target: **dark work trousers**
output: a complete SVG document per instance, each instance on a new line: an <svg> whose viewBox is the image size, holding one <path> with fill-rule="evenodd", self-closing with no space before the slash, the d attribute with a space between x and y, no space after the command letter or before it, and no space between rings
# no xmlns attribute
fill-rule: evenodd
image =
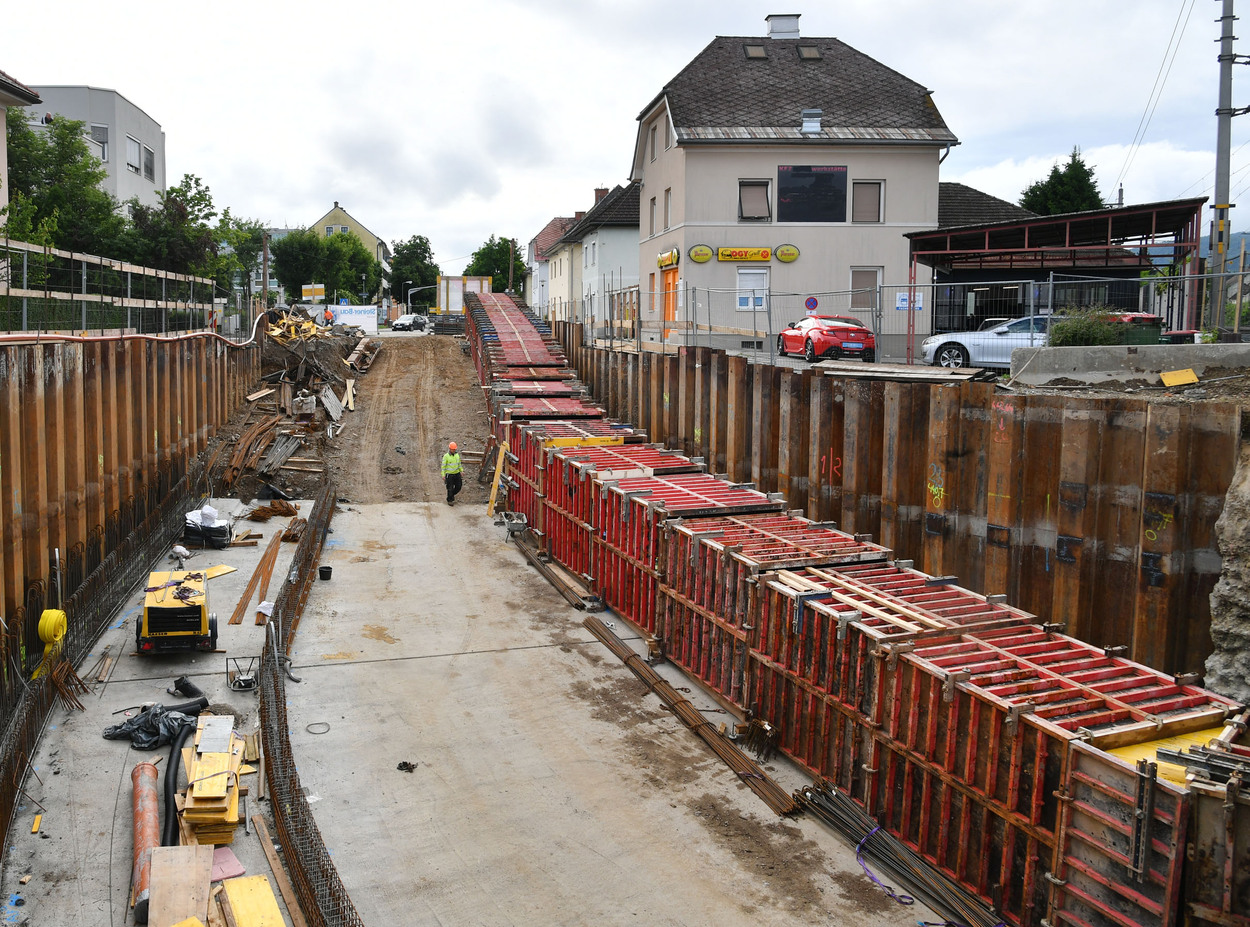
<svg viewBox="0 0 1250 927"><path fill-rule="evenodd" d="M451 473L444 476L447 490L447 500L448 504L453 504L455 497L460 491L462 487L462 473Z"/></svg>

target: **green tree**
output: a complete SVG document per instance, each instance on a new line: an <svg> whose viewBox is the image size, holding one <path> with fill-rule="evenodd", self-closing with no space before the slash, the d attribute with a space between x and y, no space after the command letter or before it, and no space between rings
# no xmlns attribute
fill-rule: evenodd
<svg viewBox="0 0 1250 927"><path fill-rule="evenodd" d="M492 291L503 293L509 285L509 254L512 253L512 269L511 280L513 289L519 293L524 284L526 267L512 239L491 237L472 255L472 259L463 274L474 276L492 276Z"/></svg>
<svg viewBox="0 0 1250 927"><path fill-rule="evenodd" d="M239 219L233 216L228 207L223 211L216 230L217 240L228 247L219 250L217 269L215 276L219 287L231 290L236 274L240 277L245 296L250 301L252 294L252 276L262 259L262 250L264 245L265 225L257 220Z"/></svg>
<svg viewBox="0 0 1250 927"><path fill-rule="evenodd" d="M322 270L328 297L334 292L338 300L348 298L354 305L369 302L380 286L382 277L381 266L360 239L351 233L337 232L325 239L325 256Z"/></svg>
<svg viewBox="0 0 1250 927"><path fill-rule="evenodd" d="M1103 200L1094 177L1093 170L1082 160L1079 147L1074 147L1067 163L1061 168L1056 162L1046 180L1034 182L1023 191L1020 202L1022 207L1040 215L1055 215L1103 208Z"/></svg>
<svg viewBox="0 0 1250 927"><path fill-rule="evenodd" d="M218 239L210 220L216 215L209 188L195 175L185 175L180 183L161 192L157 206L141 204L136 197L128 201L131 212L131 227L126 237L126 251L135 263L179 273L214 277L217 267Z"/></svg>
<svg viewBox="0 0 1250 927"><path fill-rule="evenodd" d="M309 229L298 229L290 232L282 238L271 242L271 271L292 302L299 300L303 285L327 282L318 276L325 259L325 237ZM328 294L332 288L327 288Z"/></svg>
<svg viewBox="0 0 1250 927"><path fill-rule="evenodd" d="M407 289L421 287L431 288L437 285L440 269L434 261L429 240L423 235L414 235L407 240L393 243L391 266L391 290L395 301L403 303L407 301ZM433 289L425 289L413 294L413 306L429 307L435 303L436 295Z"/></svg>
<svg viewBox="0 0 1250 927"><path fill-rule="evenodd" d="M68 250L112 257L126 225L115 198L98 187L107 172L91 151L83 135L84 122L55 117L44 129L31 126L21 107L12 107L7 110L6 127L9 166L10 204L5 222L10 237Z"/></svg>

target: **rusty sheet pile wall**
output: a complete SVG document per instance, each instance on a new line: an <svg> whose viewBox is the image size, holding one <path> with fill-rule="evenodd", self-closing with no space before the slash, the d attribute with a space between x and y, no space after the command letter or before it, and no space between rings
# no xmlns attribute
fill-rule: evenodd
<svg viewBox="0 0 1250 927"><path fill-rule="evenodd" d="M1208 882L1182 881L1190 793L1144 759L1135 766L1110 750L1145 749L1168 737L1235 739L1245 708L1210 691L1063 632L1084 629L1093 637L1129 634L1135 655L1177 644L1175 631L1158 632L1177 596L1197 594L1212 566L1200 554L1238 431L1211 413L1156 412L1141 404L1030 402L969 384L944 392L921 384L841 383L814 371L747 370L744 360L699 350L676 355L605 355L568 341L573 360L604 406L579 398L575 419L553 398L524 403L507 386L525 379L513 371L542 355L546 369L567 369L565 359L524 307L495 295L469 300L469 335L484 388L501 400L492 406L492 437L509 445L506 507L525 515L538 547L647 635L651 646L771 732L777 747L848 795L893 835L1012 924L1147 925L1177 923L1186 900L1220 897ZM1128 586L1133 606L1109 625L1098 619ZM999 590L988 596L957 584L957 569ZM1068 627L1036 617L1037 613L1072 615ZM634 418L646 432L610 419L611 412ZM1020 473L1020 458L1037 468L1035 481ZM1109 589L1089 589L1094 568ZM1125 491L1139 477L1146 491Z"/></svg>
<svg viewBox="0 0 1250 927"><path fill-rule="evenodd" d="M1124 646L1132 659L1173 672L1200 673L1211 648L1209 595L1221 570L1213 531L1236 465L1241 429L1240 409L1235 403L1171 404L1135 399L1096 399L1012 394L987 383L942 384L846 379L815 368L800 370L759 365L709 348L684 348L670 354L611 352L583 346L580 327L560 322L560 335L576 370L609 415L632 422L650 438L707 461L708 470L783 496L815 521L831 521L850 534L868 534L930 574L959 577L960 584L1065 623L1067 633L1100 646Z"/></svg>
<svg viewBox="0 0 1250 927"><path fill-rule="evenodd" d="M0 341L0 603L6 630L0 641L0 661L22 661L25 672L33 669L42 652L36 629L43 608L52 606L53 565L59 550L62 563L99 563L107 545L116 546L138 500L157 495L171 472L181 474L242 399L259 373L259 349L239 347L211 334L174 337L128 336L97 338L51 338L37 342ZM5 673L3 685L17 687L19 680ZM61 583L66 597L74 592L73 584Z"/></svg>

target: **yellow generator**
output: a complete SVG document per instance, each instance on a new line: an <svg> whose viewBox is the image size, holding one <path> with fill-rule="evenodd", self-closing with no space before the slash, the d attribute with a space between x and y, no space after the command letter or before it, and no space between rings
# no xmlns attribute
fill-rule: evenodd
<svg viewBox="0 0 1250 927"><path fill-rule="evenodd" d="M136 646L139 654L178 650L215 651L217 643L217 616L209 612L206 579L202 572L150 572L141 618L136 629Z"/></svg>

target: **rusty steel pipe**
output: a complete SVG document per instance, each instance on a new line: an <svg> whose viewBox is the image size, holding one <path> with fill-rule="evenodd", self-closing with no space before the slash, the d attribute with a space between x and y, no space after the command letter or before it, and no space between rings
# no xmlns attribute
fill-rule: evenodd
<svg viewBox="0 0 1250 927"><path fill-rule="evenodd" d="M155 764L148 762L136 764L132 772L133 852L132 879L132 892L135 923L147 924L150 893L151 860L154 850L161 845L158 776Z"/></svg>

